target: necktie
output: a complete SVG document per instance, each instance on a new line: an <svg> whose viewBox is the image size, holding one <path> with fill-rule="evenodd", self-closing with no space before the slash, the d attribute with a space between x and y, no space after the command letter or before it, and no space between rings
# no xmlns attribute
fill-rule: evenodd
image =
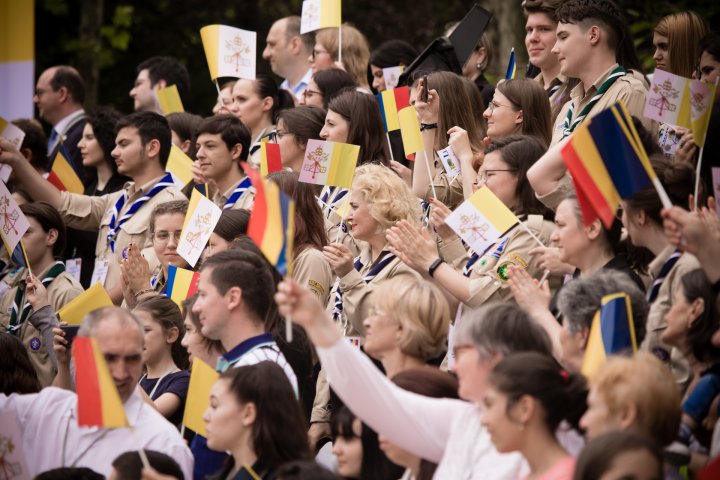
<svg viewBox="0 0 720 480"><path fill-rule="evenodd" d="M59 136L57 131L53 128L51 132L50 136L48 140L47 150L48 156L52 152L53 148L57 142Z"/></svg>

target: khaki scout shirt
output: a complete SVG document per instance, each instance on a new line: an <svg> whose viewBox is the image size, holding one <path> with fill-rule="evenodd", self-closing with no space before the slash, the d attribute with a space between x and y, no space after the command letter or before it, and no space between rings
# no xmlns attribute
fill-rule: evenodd
<svg viewBox="0 0 720 480"><path fill-rule="evenodd" d="M388 280L400 277L406 278L419 277L418 273L402 262L399 258L395 258L390 262L374 277L370 283L365 282L364 277L373 267L369 246L365 245L360 251L360 258L363 265L359 272L354 267L344 276L340 278L340 286L342 293L343 308L341 321L344 327L345 336L364 336L363 320L369 316L370 309L374 304L374 297L376 290L381 289ZM328 311L332 312L334 305L335 298L331 295L328 305Z"/></svg>
<svg viewBox="0 0 720 480"><path fill-rule="evenodd" d="M671 368L676 381L685 386L690 378L689 364L680 351L662 342L661 338L662 334L667 327L665 316L672 306L673 298L677 290L681 288L681 279L687 273L700 267L698 260L692 255L688 253L683 253L666 276L659 289L657 296L651 305L646 324L646 336L641 346L642 350L653 352L657 347L669 354ZM675 250L675 247L669 245L651 262L648 268L648 272L654 282L663 266Z"/></svg>
<svg viewBox="0 0 720 480"><path fill-rule="evenodd" d="M149 192L152 188L162 177L158 177L138 189L134 182L128 182L121 191L97 197L65 192L61 192L61 204L59 210L67 226L81 230L93 231L99 229L99 234L96 246L96 260L108 260L108 272L104 285L108 289L115 287L120 277L119 263L122 258L122 251L132 242L136 243L141 249L152 245L152 239L149 234L149 222L151 214L156 205L171 201L186 199L179 189L173 186L167 187L145 203L133 216L120 227L115 244L115 252L113 253L107 241L107 236L114 206L123 193L127 192L128 198L120 212L119 217L128 210L134 201Z"/></svg>
<svg viewBox="0 0 720 480"><path fill-rule="evenodd" d="M507 285L508 275L507 268L511 265L517 265L525 268L532 277L540 279L545 272L538 267L538 258L529 255L529 251L541 245L520 225L516 225L483 254L474 265L470 277L470 298L463 304L469 309L476 308L489 301L515 301L511 291ZM441 255L457 269L461 269L469 258L460 238L441 247ZM554 224L539 215L530 215L525 222L528 228L546 245L550 245L550 237L554 228Z"/></svg>
<svg viewBox="0 0 720 480"><path fill-rule="evenodd" d="M342 200L338 201L337 205L333 205L333 201L336 196L341 193L344 189L337 188L332 196L328 200L328 204L321 204L321 208L325 221L325 226L328 243L340 243L348 247L355 257L359 254L361 246L364 242L355 240L349 232L349 228L343 232L341 223L343 220L334 208L331 208L331 205L338 207L344 202L347 197L343 197ZM346 195L351 195L349 190Z"/></svg>
<svg viewBox="0 0 720 480"><path fill-rule="evenodd" d="M253 204L256 192L255 187L251 185L230 209L232 210L245 209L250 210ZM227 202L234 191L245 178L244 178L222 194L218 191L215 192L211 199L221 210Z"/></svg>
<svg viewBox="0 0 720 480"><path fill-rule="evenodd" d="M648 87L647 82L641 74L629 70L625 75L617 79L602 96L588 113L586 119L592 117L621 100L624 102L630 114L639 118L647 129L651 131L657 130L655 123L643 116ZM559 142L563 137L563 131L562 126L571 104L575 105L572 121L580 114L584 106L588 104L598 89L611 73L618 65L614 64L586 90L581 82L570 93L571 98L560 111L554 125L551 146Z"/></svg>
<svg viewBox="0 0 720 480"><path fill-rule="evenodd" d="M309 289L318 297L323 304L327 304L334 279L331 267L325 259L321 251L312 247L307 247L294 259L293 276L297 283Z"/></svg>
<svg viewBox="0 0 720 480"><path fill-rule="evenodd" d="M453 210L464 201L463 187L462 180L463 182L462 174L458 174L457 177L450 177L439 162L436 162L436 167L441 171L432 179L432 186L429 184L425 195L425 199L432 197L436 194L438 200ZM435 192L432 191L434 186Z"/></svg>
<svg viewBox="0 0 720 480"><path fill-rule="evenodd" d="M56 373L53 369L49 355L52 345L47 345L40 331L33 326L29 320L29 316L33 314L32 310L19 331L18 337L27 350L32 364L35 368L42 387L50 386ZM68 272L64 272L59 275L48 285L47 289L49 304L55 313L85 290ZM17 275L23 280L4 294L0 302L0 330L5 331L9 324L10 316L16 293L18 288L25 289L26 284L27 270L23 268ZM41 280L50 269L45 270L36 275ZM20 308L26 301L24 296Z"/></svg>

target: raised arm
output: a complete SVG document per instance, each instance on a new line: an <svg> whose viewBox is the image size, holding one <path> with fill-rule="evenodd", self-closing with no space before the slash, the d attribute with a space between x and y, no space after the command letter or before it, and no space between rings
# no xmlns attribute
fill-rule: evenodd
<svg viewBox="0 0 720 480"><path fill-rule="evenodd" d="M24 157L20 153L16 147L7 139L0 137L0 163L11 166L17 179L35 201L44 201L52 205L54 208L59 209L61 204L61 195L58 189L40 175Z"/></svg>

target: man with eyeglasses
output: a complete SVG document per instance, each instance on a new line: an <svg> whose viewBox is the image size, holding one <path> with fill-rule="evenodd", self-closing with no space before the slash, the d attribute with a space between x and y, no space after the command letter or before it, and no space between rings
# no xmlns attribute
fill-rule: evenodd
<svg viewBox="0 0 720 480"><path fill-rule="evenodd" d="M263 52L263 59L269 62L273 73L284 78L280 88L290 91L297 99L301 97L309 82L312 75L308 58L313 47L313 39L311 34L300 34L301 20L299 16L289 16L276 21L269 30L266 40L266 46Z"/></svg>
<svg viewBox="0 0 720 480"><path fill-rule="evenodd" d="M255 191L240 165L240 161L247 161L249 153L250 141L250 131L238 118L232 115L219 115L204 119L198 127L196 163L192 166L196 173L207 181L214 183L217 189L211 200L219 207L224 210L231 209L249 209L253 202Z"/></svg>

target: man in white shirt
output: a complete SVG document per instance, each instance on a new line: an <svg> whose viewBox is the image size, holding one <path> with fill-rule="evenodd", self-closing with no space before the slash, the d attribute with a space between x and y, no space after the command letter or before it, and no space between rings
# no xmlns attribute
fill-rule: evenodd
<svg viewBox="0 0 720 480"><path fill-rule="evenodd" d="M289 16L276 21L269 30L266 40L266 46L263 52L263 58L269 62L273 73L285 79L279 87L290 91L298 100L307 87L312 75L309 59L314 43L313 36L309 34L300 34L301 19L297 16Z"/></svg>
<svg viewBox="0 0 720 480"><path fill-rule="evenodd" d="M77 70L71 67L62 65L51 67L44 71L38 79L33 100L37 106L39 118L50 124L52 128L48 141L48 160L52 163L62 143L69 156L68 160L83 181L85 180L84 169L81 156L77 145L81 138L85 122L85 113L83 109L83 104L85 96L85 85Z"/></svg>
<svg viewBox="0 0 720 480"><path fill-rule="evenodd" d="M93 336L107 363L111 376L121 398L127 418L133 429L124 428L112 429L78 426L77 394L71 391L53 387L49 387L36 394L0 396L0 412L14 412L18 423L22 428L23 441L22 445L31 478L47 470L62 467L86 467L106 476L110 474L113 460L122 453L140 448L154 450L167 454L178 462L187 478L192 478L193 456L175 427L141 397L138 384L142 373L143 329L138 319L126 310L114 306L94 311L86 317L78 336Z"/></svg>

